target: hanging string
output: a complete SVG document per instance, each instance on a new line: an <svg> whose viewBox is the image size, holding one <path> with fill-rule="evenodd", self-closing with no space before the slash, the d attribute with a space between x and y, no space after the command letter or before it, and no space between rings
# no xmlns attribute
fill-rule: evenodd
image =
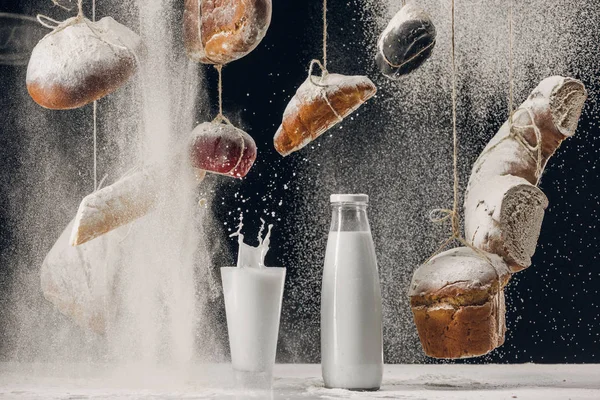
<svg viewBox="0 0 600 400"><path fill-rule="evenodd" d="M483 157L507 140L514 140L524 148L532 159L536 164L535 174L536 182L538 186L543 170L542 137L541 132L535 123L534 116L532 110L528 108L524 108L514 109L514 37L514 0L509 0L509 91L509 117L508 121L509 127L509 134L505 136L493 145L489 147L483 152L480 155L475 163L477 165ZM514 125L514 118L515 114L524 112L528 113L531 123L528 125ZM532 129L536 139L536 144L532 146L525 137L526 131Z"/></svg>
<svg viewBox="0 0 600 400"><path fill-rule="evenodd" d="M426 261L427 262L437 255L449 244L454 240L471 249L491 264L491 261L485 252L469 244L462 236L460 231L459 200L459 191L458 150L457 113L457 71L456 67L455 12L455 0L451 0L451 59L452 81L452 121L453 143L453 204L452 209L435 209L430 212L430 221L441 224L449 220L451 221L451 234Z"/></svg>
<svg viewBox="0 0 600 400"><path fill-rule="evenodd" d="M223 86L222 79L222 72L223 64L218 64L214 66L218 73L218 100L219 110L218 114L212 122L218 122L216 123L224 122L230 125L234 125L229 121L229 119L224 116L223 112L222 99L223 89L222 84Z"/></svg>
<svg viewBox="0 0 600 400"><path fill-rule="evenodd" d="M508 0L510 1L509 22L509 127L512 132L513 125L514 103L513 86L513 36L513 0Z"/></svg>
<svg viewBox="0 0 600 400"><path fill-rule="evenodd" d="M327 30L328 26L327 19L327 0L323 0L323 68L326 73L327 69Z"/></svg>
<svg viewBox="0 0 600 400"><path fill-rule="evenodd" d="M98 191L97 170L97 101L94 101L93 104L93 169L94 187L94 191ZM95 22L96 20L96 1L92 0L92 21Z"/></svg>

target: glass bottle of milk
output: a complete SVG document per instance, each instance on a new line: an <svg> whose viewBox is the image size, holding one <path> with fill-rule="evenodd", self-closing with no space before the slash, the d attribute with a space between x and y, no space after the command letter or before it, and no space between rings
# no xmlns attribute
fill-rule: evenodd
<svg viewBox="0 0 600 400"><path fill-rule="evenodd" d="M382 320L382 303L376 256L366 211L368 200L368 195L335 194L331 196L332 220L326 252L322 285L321 316L321 350L323 379L326 387L360 390L377 390L381 386L383 371Z"/></svg>

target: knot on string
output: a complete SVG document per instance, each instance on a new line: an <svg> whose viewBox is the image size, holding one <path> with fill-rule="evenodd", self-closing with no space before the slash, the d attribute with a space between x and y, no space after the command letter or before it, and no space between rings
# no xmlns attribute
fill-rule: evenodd
<svg viewBox="0 0 600 400"><path fill-rule="evenodd" d="M80 22L85 19L83 11L83 0L78 0L77 6L78 8L78 14L74 17L69 18L61 22L42 14L38 14L36 17L37 21L43 26L49 29L53 29L50 35L58 32L68 27L76 24ZM51 0L54 4L68 11L69 11L73 8L68 8L57 2L57 0Z"/></svg>
<svg viewBox="0 0 600 400"><path fill-rule="evenodd" d="M321 87L325 87L329 86L327 85L322 84L323 78L325 78L328 74L328 72L325 66L321 62L321 61L317 59L312 59L309 65L308 74L309 81L315 86ZM322 73L321 75L320 82L318 83L313 80L314 76L313 75L314 66L316 65L320 67Z"/></svg>

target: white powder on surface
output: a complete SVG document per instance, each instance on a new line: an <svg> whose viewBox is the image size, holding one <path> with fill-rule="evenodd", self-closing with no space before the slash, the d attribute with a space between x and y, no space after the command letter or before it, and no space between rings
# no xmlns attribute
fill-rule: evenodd
<svg viewBox="0 0 600 400"><path fill-rule="evenodd" d="M110 17L105 17L98 21L82 20L77 22L74 16L62 23L68 25L63 29L58 29L46 35L34 48L28 67L27 82L35 82L45 85L55 84L68 88L74 88L81 87L89 76L100 75L104 72L113 70L124 63L136 64L136 55L141 52L141 38L135 33Z"/></svg>

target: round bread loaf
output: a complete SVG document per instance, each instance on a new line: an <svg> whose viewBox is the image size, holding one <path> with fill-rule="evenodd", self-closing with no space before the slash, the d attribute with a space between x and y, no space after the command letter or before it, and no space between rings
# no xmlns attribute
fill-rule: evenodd
<svg viewBox="0 0 600 400"><path fill-rule="evenodd" d="M462 247L449 250L438 255L419 267L414 273L409 293L412 311L423 349L428 356L436 358L463 358L483 355L498 347L504 343L505 328L505 313L504 288L510 278L510 270L500 257L486 253L487 259L470 248Z"/></svg>
<svg viewBox="0 0 600 400"><path fill-rule="evenodd" d="M142 49L141 37L109 16L95 22L82 18L75 17L66 21L59 27L44 37L34 48L28 65L26 81L29 93L35 102L46 108L59 110L78 108L99 99L116 90L127 82L137 69L137 53Z"/></svg>
<svg viewBox="0 0 600 400"><path fill-rule="evenodd" d="M387 77L394 80L413 71L422 65L432 54L436 38L436 30L428 14L414 4L407 4L395 15L381 35L378 41L376 60L381 72Z"/></svg>
<svg viewBox="0 0 600 400"><path fill-rule="evenodd" d="M256 48L265 35L270 24L272 11L272 0L185 0L184 21L184 43L187 51L188 57L194 61L209 64L225 64L243 57Z"/></svg>
<svg viewBox="0 0 600 400"><path fill-rule="evenodd" d="M193 130L192 135L193 136L190 148L191 162L193 167L202 170L213 173L221 174L239 178L245 177L255 161L257 154L257 149L254 141L251 136L242 130L231 125L212 122L206 122L199 125Z"/></svg>

